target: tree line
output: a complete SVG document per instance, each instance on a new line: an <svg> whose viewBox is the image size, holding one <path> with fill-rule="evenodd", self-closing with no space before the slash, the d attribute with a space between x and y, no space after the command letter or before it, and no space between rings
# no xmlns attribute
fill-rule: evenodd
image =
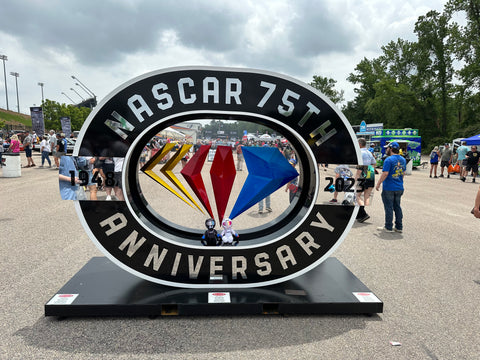
<svg viewBox="0 0 480 360"><path fill-rule="evenodd" d="M61 130L61 124L60 117L69 117L71 121L72 131L76 131L80 130L84 122L90 113L92 109L84 107L78 107L71 105L62 104L48 99L46 99L42 104L45 126L45 130L48 131L51 129L58 131Z"/></svg>
<svg viewBox="0 0 480 360"><path fill-rule="evenodd" d="M418 18L413 31L416 36L416 41L398 39L381 47L382 53L378 58L360 60L347 80L355 85L355 98L341 108L345 115L353 125L358 125L363 119L367 123L383 123L385 128L418 128L422 137L423 146L428 151L435 145L460 137L468 137L480 133L480 96L478 91L480 86L480 0L448 0L442 13L433 10Z"/></svg>

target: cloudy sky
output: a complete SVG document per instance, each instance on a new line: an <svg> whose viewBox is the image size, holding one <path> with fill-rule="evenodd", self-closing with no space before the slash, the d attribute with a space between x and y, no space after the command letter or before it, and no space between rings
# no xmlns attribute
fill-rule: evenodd
<svg viewBox="0 0 480 360"><path fill-rule="evenodd" d="M121 84L143 73L169 67L188 65L203 65L258 68L285 74L310 83L314 74L337 79L337 90L344 90L346 101L354 98L353 85L345 80L364 56L371 59L380 55L380 47L397 38L415 40L413 29L417 18L433 9L441 12L446 0L259 0L77 0L2 0L0 10L0 54L8 57L6 64L9 109L17 111L15 79L9 72L19 72L18 85L20 112L29 113L29 106L41 105L41 89L38 83L44 82L44 97L59 102L72 103L62 92L66 93L75 103L88 95L70 76L75 76L101 99ZM0 73L0 107L6 108L4 73Z"/></svg>

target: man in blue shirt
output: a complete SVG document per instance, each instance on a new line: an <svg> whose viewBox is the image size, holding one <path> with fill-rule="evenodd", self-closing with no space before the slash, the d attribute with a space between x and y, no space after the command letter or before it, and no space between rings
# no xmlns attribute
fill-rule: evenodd
<svg viewBox="0 0 480 360"><path fill-rule="evenodd" d="M65 155L61 157L59 169L59 186L61 198L63 200L77 200L77 196L76 192L78 189L78 183L80 183L78 171L75 165L75 163L72 157Z"/></svg>
<svg viewBox="0 0 480 360"><path fill-rule="evenodd" d="M403 217L402 210L400 204L404 189L403 182L403 178L406 168L406 161L403 157L399 155L399 144L394 141L385 146L387 157L384 162L383 167L383 171L376 185L376 190L380 191L380 186L383 182L382 199L384 205L385 215L385 226L377 229L388 232L392 232L395 231L401 233L403 230L403 225L402 221ZM393 213L395 213L395 229L393 229Z"/></svg>

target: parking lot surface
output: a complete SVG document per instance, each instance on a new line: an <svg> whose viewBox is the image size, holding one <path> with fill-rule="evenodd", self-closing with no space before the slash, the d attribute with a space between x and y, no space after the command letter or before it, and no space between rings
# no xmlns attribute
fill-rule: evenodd
<svg viewBox="0 0 480 360"><path fill-rule="evenodd" d="M404 230L403 234L379 233L375 227L383 225L383 208L379 192L375 192L373 203L367 211L372 217L364 223L356 223L334 255L384 302L384 313L372 316L308 316L216 316L137 318L69 318L61 320L44 316L44 305L91 257L103 255L88 238L78 219L72 202L59 200L57 170L39 167L40 154L33 154L37 167L22 170L20 178L0 178L1 274L0 359L301 359L479 359L480 347L477 337L480 332L480 221L470 214L479 184L471 184L471 176L464 184L455 175L448 179L430 179L427 169L418 169L405 178L405 193L402 199L404 214ZM393 347L392 341L401 344ZM22 153L22 163L27 163Z"/></svg>

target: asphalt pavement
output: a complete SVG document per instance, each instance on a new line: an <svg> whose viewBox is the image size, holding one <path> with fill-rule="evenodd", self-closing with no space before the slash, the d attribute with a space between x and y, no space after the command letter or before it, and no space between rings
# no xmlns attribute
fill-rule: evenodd
<svg viewBox="0 0 480 360"><path fill-rule="evenodd" d="M384 302L384 313L372 316L357 315L313 316L309 315L287 316L274 315L254 316L216 316L137 318L74 318L60 319L44 316L44 305L91 257L103 256L84 232L71 201L62 201L59 196L57 170L39 167L40 156L33 154L38 167L22 169L22 176L18 178L0 178L1 274L0 359L289 359L480 359L478 336L480 330L480 221L470 214L479 183L473 184L470 176L464 184L455 174L450 178L430 179L427 169L419 168L406 178L402 207L404 211L404 230L403 234L378 232L376 228L383 225L383 207L379 192L375 192L373 204L366 210L372 217L364 223L356 223L334 255ZM392 341L401 344L393 347ZM22 153L22 163L27 163Z"/></svg>

